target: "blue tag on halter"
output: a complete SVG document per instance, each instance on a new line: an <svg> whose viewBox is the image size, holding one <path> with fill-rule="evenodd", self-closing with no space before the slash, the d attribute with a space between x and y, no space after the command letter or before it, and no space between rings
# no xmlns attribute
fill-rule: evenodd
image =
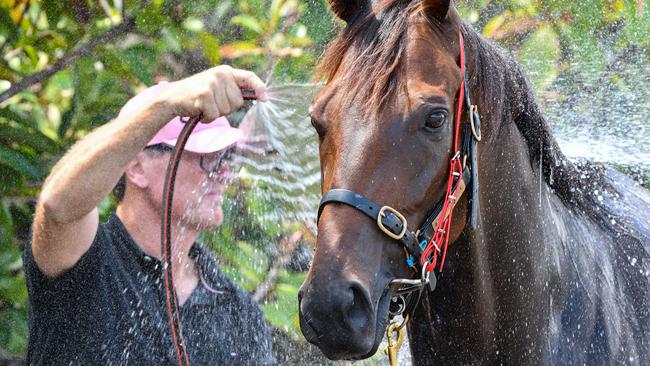
<svg viewBox="0 0 650 366"><path fill-rule="evenodd" d="M409 255L409 256L406 261L406 262L409 267L414 268L414 257L411 255Z"/></svg>
<svg viewBox="0 0 650 366"><path fill-rule="evenodd" d="M427 240L423 240L419 245L422 251L424 251L428 243Z"/></svg>

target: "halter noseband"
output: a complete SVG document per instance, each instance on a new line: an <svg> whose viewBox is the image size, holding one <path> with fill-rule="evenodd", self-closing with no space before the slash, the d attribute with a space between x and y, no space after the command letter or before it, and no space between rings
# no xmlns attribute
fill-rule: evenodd
<svg viewBox="0 0 650 366"><path fill-rule="evenodd" d="M331 189L322 198L318 212L318 220L326 205L332 203L340 203L356 208L377 223L378 228L388 236L401 244L407 253L407 265L422 276L418 279L393 279L390 284L400 286L395 292L393 300L400 297L403 304L399 311L391 312L391 316L410 313L416 306L426 285L433 291L436 283L435 274L430 280L430 273L438 268L439 274L443 269L449 237L449 231L454 207L471 182L470 211L470 224L474 229L477 225L478 205L478 184L477 143L481 139L480 120L477 107L472 104L466 74L464 45L462 32L459 32L460 60L461 73L463 77L458 96L454 134L454 155L450 161L450 169L445 196L434 207L430 214L416 232L408 231L408 224L404 216L392 207L380 205L358 193L345 189ZM462 150L457 147L464 102L466 103L469 119L466 124ZM401 297L406 294L410 295L408 301ZM417 291L417 297L410 296ZM465 164L470 160L470 165Z"/></svg>

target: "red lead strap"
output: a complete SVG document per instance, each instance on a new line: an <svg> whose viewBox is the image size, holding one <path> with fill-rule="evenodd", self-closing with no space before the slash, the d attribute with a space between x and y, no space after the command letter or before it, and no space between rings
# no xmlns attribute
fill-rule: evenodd
<svg viewBox="0 0 650 366"><path fill-rule="evenodd" d="M454 154L450 161L450 170L447 184L446 195L441 213L440 218L436 225L434 234L424 250L420 260L420 265L423 266L428 263L425 269L428 273L432 271L437 267L439 255L441 257L439 271L442 272L444 265L448 244L453 211L458 199L455 195L458 186L457 182L461 180L463 168L458 143L460 131L460 125L464 103L465 87L465 59L464 44L462 32L459 32L460 62L461 73L463 80L461 84L458 96L455 125L453 150Z"/></svg>

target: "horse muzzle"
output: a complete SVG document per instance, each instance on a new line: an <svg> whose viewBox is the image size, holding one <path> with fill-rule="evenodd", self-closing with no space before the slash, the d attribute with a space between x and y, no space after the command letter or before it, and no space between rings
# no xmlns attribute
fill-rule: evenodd
<svg viewBox="0 0 650 366"><path fill-rule="evenodd" d="M337 281L327 281L321 284L309 279L302 287L299 293L299 310L300 326L303 334L308 341L318 347L329 359L336 360L345 359L349 360L364 359L375 353L383 337L390 296L386 292L380 299L376 309L373 305L369 291L357 281L346 281L345 285Z"/></svg>

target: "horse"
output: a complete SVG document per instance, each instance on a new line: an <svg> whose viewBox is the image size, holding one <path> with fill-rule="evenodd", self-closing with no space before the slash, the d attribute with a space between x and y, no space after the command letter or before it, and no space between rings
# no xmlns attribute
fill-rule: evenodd
<svg viewBox="0 0 650 366"><path fill-rule="evenodd" d="M346 25L322 56L319 75L328 81L314 99L310 109L311 123L318 133L323 197L319 212L317 241L311 266L298 295L300 327L305 338L331 359L363 360L376 353L394 314L408 318L407 330L413 364L559 364L563 365L646 364L650 359L650 193L628 177L602 164L570 160L560 151L525 74L514 58L464 23L450 0L329 0L331 9ZM411 297L395 305L405 292Z"/></svg>

